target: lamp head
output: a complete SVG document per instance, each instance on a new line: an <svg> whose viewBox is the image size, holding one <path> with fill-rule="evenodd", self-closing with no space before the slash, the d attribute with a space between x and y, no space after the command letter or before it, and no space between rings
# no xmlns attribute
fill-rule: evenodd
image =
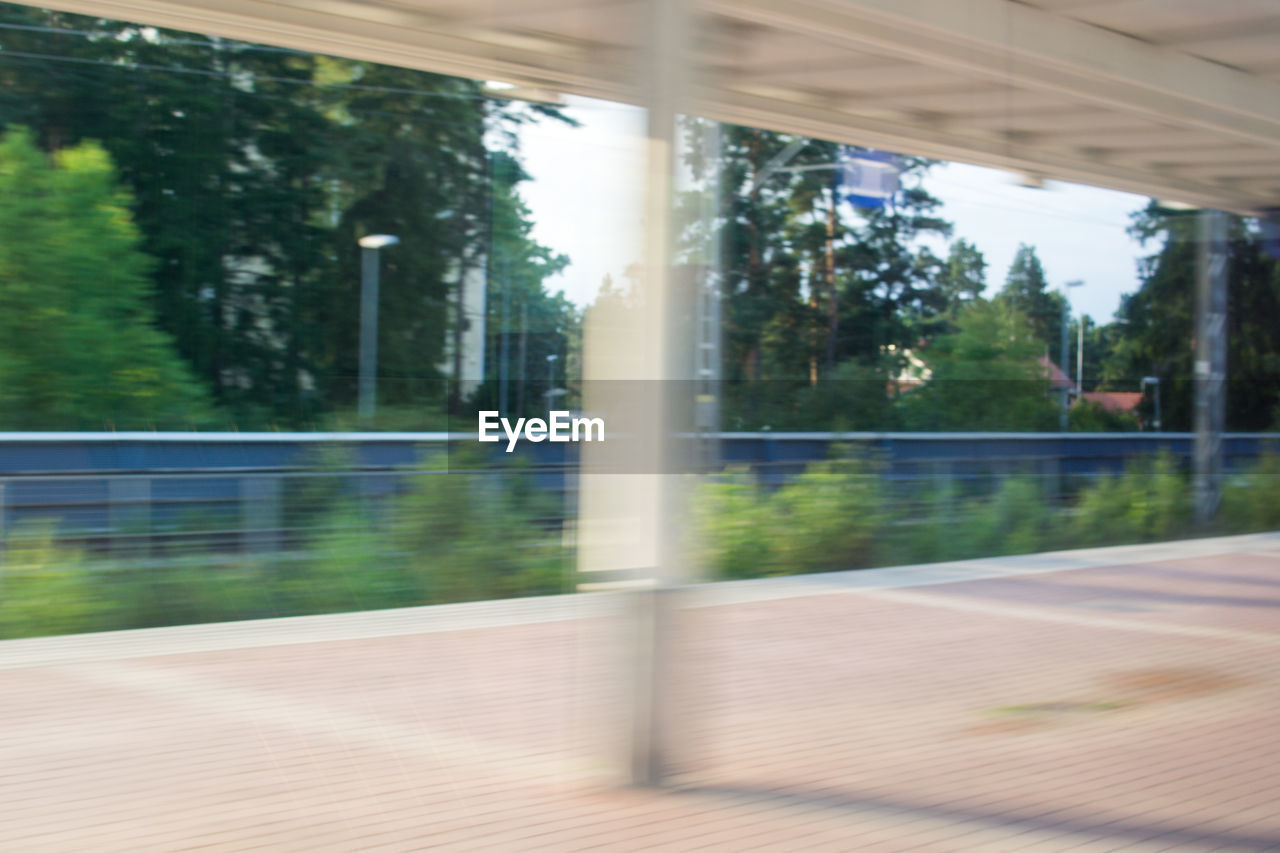
<svg viewBox="0 0 1280 853"><path fill-rule="evenodd" d="M397 236L385 234L372 234L361 238L357 241L362 248L371 249L380 249L386 247L397 245L400 241Z"/></svg>

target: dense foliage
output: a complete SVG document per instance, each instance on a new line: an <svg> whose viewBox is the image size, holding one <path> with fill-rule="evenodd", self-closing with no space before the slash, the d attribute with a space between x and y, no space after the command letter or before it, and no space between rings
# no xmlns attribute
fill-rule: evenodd
<svg viewBox="0 0 1280 853"><path fill-rule="evenodd" d="M453 458L448 471L428 464L400 496L363 501L322 485L296 496L310 511L294 521L308 532L301 547L288 553L196 555L167 559L161 564L109 559L60 544L51 525L14 530L5 554L4 596L0 598L0 638L373 609L573 591L573 551L556 525L545 523L554 510L521 471L469 469L472 460ZM975 489L950 478L923 485L887 479L873 461L844 456L817 463L781 489L765 486L743 470L699 482L692 505L699 563L711 579L734 579L854 569L1174 539L1190 533L1191 493L1186 476L1169 456L1138 461L1122 475L1101 478L1081 488L1064 506L1048 499L1042 477L1016 472ZM1225 483L1222 512L1212 532L1240 533L1280 528L1280 458L1271 456ZM336 470L350 462L334 456L324 464Z"/></svg>
<svg viewBox="0 0 1280 853"><path fill-rule="evenodd" d="M51 424L82 429L142 429L158 425L204 425L210 416L205 396L182 361L172 340L155 328L149 280L150 259L139 251L140 239L106 154L92 142L61 150L52 159L36 148L26 130L12 129L0 138L0 367L0 420L8 429L40 428Z"/></svg>
<svg viewBox="0 0 1280 853"><path fill-rule="evenodd" d="M1153 204L1135 217L1132 234L1147 243L1156 242L1160 249L1142 263L1142 288L1123 299L1117 325L1121 326L1104 369L1104 381L1109 388L1135 390L1143 376L1159 377L1162 396L1162 419L1165 430L1191 430L1194 407L1195 294L1199 228L1197 217L1163 212ZM1264 251L1263 240L1255 222L1229 216L1227 240L1228 318L1227 330L1228 372L1226 423L1229 430L1252 431L1280 428L1280 281L1280 266ZM1150 417L1151 405L1149 400L1143 413Z"/></svg>
<svg viewBox="0 0 1280 853"><path fill-rule="evenodd" d="M580 311L544 286L569 260L532 238L531 214L520 199L519 127L536 119L565 120L557 110L496 100L476 81L27 7L0 5L0 129L28 128L28 138L67 173L73 160L110 174L112 215L80 216L74 253L53 225L24 240L46 241L45 258L15 242L33 226L6 228L4 252L28 283L0 282L9 310L5 428L119 427L342 428L354 425L359 329L360 235L393 232L401 242L380 254L379 427L433 428L476 404L532 415L555 387L574 388ZM1075 365L1076 329L1085 324L1084 390L1139 391L1144 377L1159 377L1166 430L1191 426L1195 218L1170 216L1153 206L1135 217L1133 234L1158 245L1113 324L1070 317L1068 352L1060 351L1065 303L1031 245L1021 245L999 288L988 288L988 264L974 244L955 239L938 200L928 192L930 161L902 157L901 189L881 208L857 207L844 198L836 144L736 126L721 127L718 148L705 147L697 121L690 123L685 166L699 190L684 196L678 247L683 265L705 265L714 244L723 318L721 425L728 429L1055 429L1058 423L1038 359ZM1231 220L1228 429L1270 429L1280 421L1280 276L1252 222ZM484 321L486 375L471 401L450 381L463 333ZM5 220L50 213L24 210L25 183L38 181L29 157L10 180ZM1136 421L1088 407L1070 418L1072 429L1131 428ZM458 297L462 280L477 274L488 281L484 316L470 315ZM93 394L65 387L132 358L139 369L129 377L118 371ZM122 309L130 331L106 341L99 324ZM22 300L68 310L66 322L52 324ZM65 374L102 353L96 373ZM120 259L120 228L130 229L128 260ZM1151 425L1153 400L1148 393L1139 418Z"/></svg>
<svg viewBox="0 0 1280 853"><path fill-rule="evenodd" d="M1067 317L1066 302L1030 244L1021 244L999 290L987 296L987 262L973 244L955 239L944 259L934 255L925 237L948 237L951 227L928 189L929 161L905 158L901 190L881 209L862 209L843 200L835 168L838 145L745 128L725 127L718 156L710 156L691 131L688 164L705 188L685 198L683 247L689 260L701 257L709 236L718 241L723 320L724 426L729 429L928 429L1049 430L1058 428L1060 397L1048 394L1046 359L1075 375L1079 330L1084 325L1083 391L1147 391L1137 416L1112 414L1095 405L1083 405L1069 420L1071 430L1121 430L1153 425L1154 396L1144 377L1160 378L1165 429L1189 430L1194 383L1191 370L1197 249L1194 217L1166 215L1153 206L1135 215L1132 233L1145 242L1157 241L1159 250L1140 264L1141 289L1127 297L1114 323ZM1228 429L1265 430L1280 425L1280 342L1274 317L1280 316L1280 275L1253 223L1233 217L1230 238ZM710 206L706 187L719 192Z"/></svg>
<svg viewBox="0 0 1280 853"><path fill-rule="evenodd" d="M39 146L51 154L92 140L114 163L126 192L118 202L131 210L148 265L150 311L221 414L220 425L244 428L322 426L355 403L360 279L358 236L379 232L399 235L400 245L382 253L379 347L379 396L389 413L409 408L419 427L457 398L445 384L450 333L469 321L456 308L458 281L497 254L536 330L563 345L576 320L571 307L544 294L540 284L566 262L532 241L515 186L524 176L512 158L518 124L554 112L492 100L475 81L33 8L0 5L0 127L29 126ZM86 403L73 405L79 423L107 416ZM26 425L64 429L72 422L56 418ZM157 420L156 428L180 428L180 420ZM86 354L99 342L88 339L75 345Z"/></svg>
<svg viewBox="0 0 1280 853"><path fill-rule="evenodd" d="M803 476L775 492L742 472L702 483L696 500L702 564L713 578L742 578L920 563L1177 539L1192 534L1192 495L1187 476L1168 455L1136 460L1121 476L1103 476L1079 489L1065 504L1054 503L1044 491L1044 480L1033 472L1014 473L982 486L987 492L964 492L957 480L947 479L925 486L897 483L877 476L874 465L849 459L814 464ZM1280 523L1280 459L1269 455L1249 471L1229 477L1224 487L1224 508L1210 533L1238 533L1274 530Z"/></svg>

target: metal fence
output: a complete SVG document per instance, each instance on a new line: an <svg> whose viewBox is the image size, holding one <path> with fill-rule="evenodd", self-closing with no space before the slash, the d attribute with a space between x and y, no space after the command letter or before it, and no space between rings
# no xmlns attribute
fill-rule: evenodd
<svg viewBox="0 0 1280 853"><path fill-rule="evenodd" d="M438 433L197 434L187 433L0 433L0 540L41 523L55 525L58 540L99 553L158 560L175 554L288 551L302 547L325 524L324 511L338 502L355 503L375 518L423 476L458 476L444 463L450 450L474 445L474 436ZM1010 475L1038 477L1045 498L1056 503L1099 474L1121 472L1132 460L1164 451L1188 465L1194 442L1192 434L898 433L725 433L715 436L719 468L746 468L764 485L779 486L840 447L877 461L880 475L893 483L906 513L915 496L943 481L968 494L985 494ZM515 454L494 454L489 468L468 473L499 479L518 473L550 498L543 522L552 527L575 515L577 461L572 446L522 443ZM1246 467L1263 453L1280 449L1280 435L1230 434L1224 440L1224 466L1228 474Z"/></svg>

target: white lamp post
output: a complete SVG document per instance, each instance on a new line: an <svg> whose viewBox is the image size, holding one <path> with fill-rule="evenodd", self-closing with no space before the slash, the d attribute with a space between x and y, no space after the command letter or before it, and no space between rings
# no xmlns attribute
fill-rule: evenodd
<svg viewBox="0 0 1280 853"><path fill-rule="evenodd" d="M362 251L361 303L359 352L358 417L362 424L370 424L375 412L376 400L377 340L379 288L379 251L383 248L396 245L400 242L397 236L384 234L373 234L360 238L358 242Z"/></svg>

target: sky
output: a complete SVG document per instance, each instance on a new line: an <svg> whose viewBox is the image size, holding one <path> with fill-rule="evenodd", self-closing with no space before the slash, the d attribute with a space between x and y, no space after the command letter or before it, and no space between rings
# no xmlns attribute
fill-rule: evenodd
<svg viewBox="0 0 1280 853"><path fill-rule="evenodd" d="M975 244L987 260L988 296L1000 288L1020 242L1034 245L1053 288L1078 279L1085 283L1068 291L1074 314L1085 313L1101 323L1110 320L1123 295L1138 289L1136 260L1148 252L1126 234L1130 214L1146 205L1145 197L1079 185L1047 181L1043 190L1020 186L1016 174L964 164L951 163L932 168L923 185L944 203L939 214L954 224L952 239L963 238ZM526 169L534 179L522 185L522 195L534 215L534 239L570 257L570 267L547 284L581 306L590 303L606 273L619 279L627 266L639 258L643 111L621 104L569 96L566 113L582 123L577 129L545 120L521 129L521 152ZM945 255L947 240L932 243L935 252Z"/></svg>

